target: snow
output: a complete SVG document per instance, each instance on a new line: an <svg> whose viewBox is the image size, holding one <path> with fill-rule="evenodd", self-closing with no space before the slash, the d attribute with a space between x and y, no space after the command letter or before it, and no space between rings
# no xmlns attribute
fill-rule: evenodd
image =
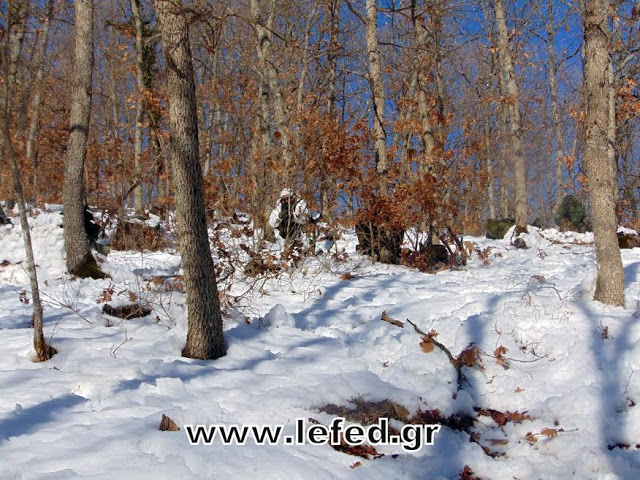
<svg viewBox="0 0 640 480"><path fill-rule="evenodd" d="M173 249L162 252L111 252L101 265L113 278L102 280L77 280L65 274L60 210L52 206L29 220L45 310L45 335L60 353L46 363L32 363L31 305L19 301L23 289L30 298L19 221L0 229L0 267L0 389L0 479L290 478L457 479L466 464L482 479L640 479L640 376L637 372L640 361L640 249L622 250L626 282L626 308L612 308L592 301L596 271L591 235L535 229L523 236L530 249L515 250L508 240L471 239L479 250L489 249L487 265L475 254L465 268L430 275L403 267L374 264L354 251L357 242L352 232L343 232L334 246L269 279L233 277L219 287L225 298L227 356L211 362L180 357L187 331L184 294L179 287L180 257ZM285 425L285 433L292 434L296 418L315 419L327 425L333 417L319 409L329 403L348 407L357 396L369 401L392 400L411 411L438 409L445 416L457 413L475 414L474 407L529 414L532 419L500 426L488 416L479 416L472 430L478 442L471 442L469 433L443 427L432 445L411 454L391 445L375 447L386 456L371 461L337 452L328 445L259 446L190 445L184 432L158 432L163 413L182 426L192 424ZM422 332L438 331L436 339L456 356L472 344L480 349L480 366L461 368L466 378L458 392L455 369L442 351L422 352L421 338L408 323L403 329L380 320L382 312L399 321L412 320ZM106 298L114 307L136 299L152 306L151 316L125 321L100 313ZM219 236L232 248L239 240L223 229ZM507 348L505 367L494 358L499 346ZM544 428L558 431L554 437L541 434ZM480 445L503 455L492 458Z"/></svg>

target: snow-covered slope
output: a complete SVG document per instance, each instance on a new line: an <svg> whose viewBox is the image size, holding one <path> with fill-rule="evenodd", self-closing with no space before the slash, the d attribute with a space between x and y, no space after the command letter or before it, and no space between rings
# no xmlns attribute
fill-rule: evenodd
<svg viewBox="0 0 640 480"><path fill-rule="evenodd" d="M59 353L50 362L31 363L31 306L20 302L20 292L27 288L19 226L0 226L0 267L0 478L32 479L117 478L333 479L354 478L391 479L459 478L466 464L482 479L640 479L640 375L636 372L640 364L640 249L624 251L627 308L609 308L592 301L595 267L590 236L532 229L528 250L515 250L505 241L474 240L485 261L475 254L465 269L429 275L397 266L374 265L356 253L354 236L345 234L336 246L349 258L335 259L330 252L307 260L296 270L251 286L251 279L231 283L226 298L242 297L228 306L225 321L228 355L215 361L197 361L180 357L187 329L183 294L157 279L180 274L180 258L174 252L152 253L112 252L102 266L113 278L101 281L72 279L62 274L64 265L60 214L50 211L32 219L36 255L45 305L45 333ZM522 413L521 422L507 421L502 427L491 416L481 415L469 433L443 427L433 443L412 454L391 446L375 447L385 456L370 461L340 453L327 445L221 445L190 445L184 432L158 432L159 421L165 413L180 426L202 424L285 425L285 433L293 433L296 418L313 419L329 425L333 416L318 410L328 403L345 406L357 396L373 402L389 399L414 413L437 409L444 417L458 412L476 416L475 408ZM404 329L380 320L382 312L399 321L412 320L423 332L438 331L437 340L455 356L473 344L481 362L461 369L466 379L458 392L455 369L440 349L424 353L420 337L409 324ZM149 317L123 321L101 314L103 302L122 303L142 297L154 308Z"/></svg>

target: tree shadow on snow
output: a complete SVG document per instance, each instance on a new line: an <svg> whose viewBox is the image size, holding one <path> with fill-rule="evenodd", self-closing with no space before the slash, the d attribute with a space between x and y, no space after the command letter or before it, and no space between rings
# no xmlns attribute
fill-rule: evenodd
<svg viewBox="0 0 640 480"><path fill-rule="evenodd" d="M637 346L633 341L632 329L640 320L639 312L632 313L628 310L624 310L624 315L620 315L618 310L609 317L596 312L592 302L576 302L576 304L586 316L592 320L590 340L592 350L601 380L600 385L600 406L598 418L599 436L601 452L608 458L610 470L620 478L637 478L640 467L640 432L629 431L627 417L635 413L636 402L640 402L640 398L632 398L632 394L628 390L634 372L631 366L625 366L625 356ZM640 262L625 266L625 275L626 295L630 294L629 284L638 282ZM609 323L622 321L621 327L613 329L616 335L609 334Z"/></svg>
<svg viewBox="0 0 640 480"><path fill-rule="evenodd" d="M0 420L0 443L10 438L32 433L34 433L44 425L54 420L58 415L62 415L65 411L84 403L88 400L81 396L71 393L52 399L33 406L12 412L8 417Z"/></svg>
<svg viewBox="0 0 640 480"><path fill-rule="evenodd" d="M374 306L375 294L372 287L372 291L367 291L357 286L358 281L358 277L350 280L343 280L325 289L322 296L313 301L311 305L299 312L291 314L294 318L298 327L305 330L310 330L324 325L315 320L309 320L309 315L321 312L323 319L343 315L349 299L345 299L345 302L340 303L334 308L328 309L329 303L335 301L340 292L348 288L361 291L364 296L360 295L355 301L360 299L366 302L371 302ZM389 289L397 279L395 274L377 274L364 277L370 281L373 277L380 276L389 277L375 285L375 290L383 291ZM380 314L384 308L384 303L381 307Z"/></svg>

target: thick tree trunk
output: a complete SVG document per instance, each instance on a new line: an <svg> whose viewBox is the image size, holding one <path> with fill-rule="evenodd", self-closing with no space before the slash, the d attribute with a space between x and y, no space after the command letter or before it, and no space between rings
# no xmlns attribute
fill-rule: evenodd
<svg viewBox="0 0 640 480"><path fill-rule="evenodd" d="M584 74L586 101L585 139L586 145L584 157L587 170L589 191L592 208L592 218L596 252L597 268L597 279L595 300L612 305L624 305L624 275L616 233L617 225L615 206L614 187L616 180L608 152L609 118L610 61L609 52L608 0L585 0L583 15L584 37Z"/></svg>
<svg viewBox="0 0 640 480"><path fill-rule="evenodd" d="M387 196L389 187L388 168L385 123L385 98L378 38L377 8L376 0L366 0L366 16L365 20L369 75L369 79L372 95L374 144L376 160L376 169L378 176L378 188L380 196Z"/></svg>
<svg viewBox="0 0 640 480"><path fill-rule="evenodd" d="M70 120L63 195L64 213L64 233L67 269L70 273L81 277L104 278L105 276L98 267L89 249L84 228L84 203L85 199L84 176L84 166L86 158L91 106L93 58L93 0L75 0L75 25L76 33L74 69L74 83L72 87Z"/></svg>
<svg viewBox="0 0 640 480"><path fill-rule="evenodd" d="M223 356L226 352L220 307L213 261L211 256L207 230L203 192L203 182L199 160L197 109L194 77L187 22L181 2L174 0L155 0L156 9L166 62L166 83L170 107L169 115L172 138L171 144L172 166L176 196L176 214L179 245L184 267L188 313L188 334L183 356L191 358L212 359Z"/></svg>
<svg viewBox="0 0 640 480"><path fill-rule="evenodd" d="M519 96L512 59L509 48L508 34L503 3L503 0L494 0L493 4L497 30L497 40L499 56L500 73L505 82L507 110L509 115L509 134L506 146L509 150L513 165L513 179L514 185L515 207L516 233L527 232L527 175L526 160L524 154L522 121L519 106Z"/></svg>
<svg viewBox="0 0 640 480"><path fill-rule="evenodd" d="M616 204L619 197L619 190L617 182L618 175L617 152L617 137L616 133L617 129L616 114L616 94L617 88L613 65L610 60L608 70L609 85L608 92L608 112L609 124L607 132L607 143L608 147L607 151L609 160L610 167L612 170L612 175L615 180L612 186L613 188L613 197Z"/></svg>

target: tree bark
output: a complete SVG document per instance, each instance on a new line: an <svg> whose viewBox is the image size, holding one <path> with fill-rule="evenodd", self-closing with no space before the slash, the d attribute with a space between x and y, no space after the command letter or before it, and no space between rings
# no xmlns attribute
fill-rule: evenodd
<svg viewBox="0 0 640 480"><path fill-rule="evenodd" d="M49 0L48 3L41 33L39 39L34 60L34 64L36 71L36 76L34 82L32 103L31 108L32 114L27 137L26 150L27 161L33 165L33 197L37 199L38 170L38 150L37 142L42 100L42 94L44 78L46 52L49 35L50 25L53 14L54 0Z"/></svg>
<svg viewBox="0 0 640 480"><path fill-rule="evenodd" d="M67 268L70 273L81 277L104 278L105 276L98 267L89 249L84 228L84 206L85 198L84 175L84 165L86 159L92 97L93 41L93 0L75 0L75 38L74 82L72 87L70 120L63 194L64 214L64 234Z"/></svg>
<svg viewBox="0 0 640 480"><path fill-rule="evenodd" d="M283 166L285 171L285 177L288 181L291 172L290 171L293 164L293 155L291 149L290 132L287 126L285 108L278 75L272 56L273 37L272 33L275 16L275 0L269 0L269 9L265 21L264 14L266 0L251 0L251 9L257 36L257 52L261 71L260 75L263 84L261 93L273 109L274 128L280 136L282 145Z"/></svg>
<svg viewBox="0 0 640 480"><path fill-rule="evenodd" d="M340 0L329 0L329 41L327 54L328 78L327 114L330 122L338 122L335 114L337 85L337 62L339 46ZM326 160L329 155L326 143L326 139L323 136L322 147L323 156L319 179L321 214L325 221L330 222L332 218L329 195L329 182L326 176Z"/></svg>
<svg viewBox="0 0 640 480"><path fill-rule="evenodd" d="M421 140L424 150L423 149L424 158L420 165L422 171L426 171L427 167L433 165L433 155L436 143L434 129L431 119L431 109L428 102L428 93L425 78L428 73L429 57L427 53L425 35L422 24L421 17L417 11L416 0L411 0L411 15L414 33L414 38L417 61L415 76L417 84L418 94L418 106L420 118L421 130Z"/></svg>
<svg viewBox="0 0 640 480"><path fill-rule="evenodd" d="M546 25L547 39L547 59L552 115L553 127L556 145L555 172L556 196L555 206L554 210L557 210L561 203L564 196L562 163L564 156L564 141L558 105L558 92L556 80L556 61L554 44L555 36L555 30L553 10L554 0L548 0L548 16Z"/></svg>
<svg viewBox="0 0 640 480"><path fill-rule="evenodd" d="M380 196L387 196L389 187L388 168L385 123L385 97L378 38L377 9L376 0L366 0L366 15L365 20L367 49L369 69L369 79L372 95L374 144L376 160L376 169L378 176L378 187Z"/></svg>
<svg viewBox="0 0 640 480"><path fill-rule="evenodd" d="M584 156L588 179L588 185L592 208L592 218L596 252L597 276L595 300L612 305L624 306L624 275L616 233L617 229L614 189L616 178L611 163L608 150L609 122L610 59L609 52L608 0L584 0L583 20L584 34L584 75L586 103L585 139L586 145Z"/></svg>
<svg viewBox="0 0 640 480"><path fill-rule="evenodd" d="M138 91L137 107L134 132L134 182L138 183L133 192L134 198L134 208L137 213L143 212L143 194L141 161L143 137L143 124L145 116L145 99L144 63L143 26L140 9L140 0L130 0L135 29L136 53L136 79Z"/></svg>
<svg viewBox="0 0 640 480"><path fill-rule="evenodd" d="M182 353L185 357L203 359L214 359L225 355L226 351L220 307L213 261L211 256L207 230L203 190L203 182L199 160L197 109L194 77L187 20L181 1L173 0L156 0L155 4L166 63L166 82L169 101L169 115L172 138L171 145L172 169L176 194L176 214L179 245L184 267L188 313L188 329L186 345Z"/></svg>
<svg viewBox="0 0 640 480"><path fill-rule="evenodd" d="M509 41L503 2L502 0L494 0L493 4L497 30L497 38L499 57L500 73L505 83L507 97L506 100L509 119L509 127L507 143L505 147L509 149L513 164L513 172L515 207L516 233L527 232L527 175L526 160L524 154L522 121L519 106L519 94L511 54L509 48Z"/></svg>
<svg viewBox="0 0 640 480"><path fill-rule="evenodd" d="M3 82L3 95L5 99L0 117L0 137L4 150L4 154L8 161L12 175L14 189L19 205L21 226L26 258L26 267L30 282L33 310L34 341L35 361L46 361L57 353L55 349L47 345L43 330L43 310L39 292L39 288L30 232L27 215L27 211L22 184L22 180L9 128L11 114L10 105L8 101L11 97L14 85L9 79L11 78L10 71L17 71L17 66L12 64L13 61L18 62L18 57L9 56L9 61L5 62L3 74L7 81ZM16 24L8 17L6 33L9 37L4 47L3 57L7 59L7 50L11 51L11 35Z"/></svg>
<svg viewBox="0 0 640 480"><path fill-rule="evenodd" d="M297 91L296 106L295 110L297 115L301 113L303 105L303 101L310 59L310 51L312 28L316 15L317 5L314 4L306 22L303 47L303 53L298 81Z"/></svg>
<svg viewBox="0 0 640 480"><path fill-rule="evenodd" d="M509 218L509 205L507 191L507 175L508 167L505 150L499 147L496 152L498 159L500 186L499 191L500 195L499 202L499 206L500 214L503 219ZM506 89L504 80L501 74L501 70L498 65L498 56L492 48L489 53L490 57L490 70L492 80L497 74L497 88L498 96L500 100L497 106L498 112L498 117L504 130L506 130L507 120L507 114L504 102L502 101L503 93ZM482 4L483 14L487 24L487 32L490 43L493 46L497 44L496 35L492 28L492 19L490 10L488 0L483 0ZM491 184L494 179L490 179ZM490 218L498 218L494 216Z"/></svg>
<svg viewBox="0 0 640 480"><path fill-rule="evenodd" d="M607 132L607 143L608 147L607 151L608 155L610 168L612 169L612 175L615 180L612 186L613 188L613 197L616 204L619 197L619 191L617 183L618 174L617 153L617 137L616 133L617 129L616 114L616 92L617 88L613 65L611 61L609 61L608 74L609 81L608 96L608 114L609 124Z"/></svg>

